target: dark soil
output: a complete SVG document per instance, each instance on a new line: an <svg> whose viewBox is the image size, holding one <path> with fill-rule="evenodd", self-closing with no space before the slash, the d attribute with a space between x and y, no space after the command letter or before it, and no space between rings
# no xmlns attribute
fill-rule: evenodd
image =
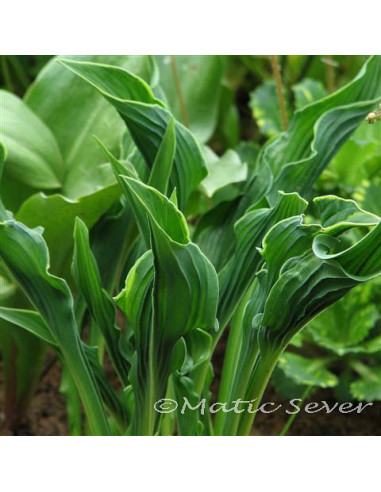
<svg viewBox="0 0 381 492"><path fill-rule="evenodd" d="M298 414L287 435L294 436L381 436L381 402L374 402L373 405L365 407L362 413L353 413L343 414L336 408L332 413L328 413L321 411L317 413L308 413L303 410ZM288 401L280 399L271 386L264 395L263 402L272 402L283 405L279 411L271 414L258 413L253 431L253 435L260 435L264 436L273 435L279 435L289 416L285 412L286 409L293 410ZM332 394L329 390L319 390L303 403L302 409L310 402L318 402L320 407L322 407L321 401L326 401L331 409L336 402ZM357 406L357 401L353 404Z"/></svg>
<svg viewBox="0 0 381 492"><path fill-rule="evenodd" d="M66 418L65 402L63 396L59 393L60 375L59 363L55 363L41 380L38 389L29 409L27 416L15 431L11 432L0 425L0 435L35 436L63 436L68 435L68 429ZM372 406L366 407L362 413L341 414L337 409L329 414L321 412L314 414L309 414L303 411L299 413L288 434L298 436L360 436L381 435L381 402L375 402ZM290 408L289 403L278 396L270 386L264 397L262 402L273 402L277 405L282 404L282 409L272 414L258 413L253 435L270 436L278 435L289 417L284 410ZM308 401L319 402L325 400L331 406L336 402L328 390L316 392ZM1 366L0 367L0 412L4 407L4 399ZM216 372L216 379L219 380L219 371L217 367Z"/></svg>
<svg viewBox="0 0 381 492"><path fill-rule="evenodd" d="M26 417L20 425L13 432L8 429L4 428L3 421L0 421L0 435L33 436L63 436L68 435L68 429L66 417L65 400L63 396L59 393L59 389L61 374L59 364L57 361L41 379L36 393L33 398ZM4 398L3 384L1 366L0 367L0 408L1 416L3 416Z"/></svg>

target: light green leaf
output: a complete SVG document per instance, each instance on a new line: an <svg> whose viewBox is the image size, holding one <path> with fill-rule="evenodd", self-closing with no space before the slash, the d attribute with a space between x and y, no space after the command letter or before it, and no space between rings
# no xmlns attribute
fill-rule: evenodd
<svg viewBox="0 0 381 492"><path fill-rule="evenodd" d="M52 264L52 271L57 272L65 272L71 257L71 249L73 245L73 230L75 217L78 216L83 220L90 229L102 215L112 204L120 193L118 185L114 184L77 200L72 200L60 195L53 195L47 196L42 193L37 194L29 198L21 207L17 215L17 219L30 227L42 226L44 229L44 237L48 245L51 254Z"/></svg>
<svg viewBox="0 0 381 492"><path fill-rule="evenodd" d="M65 170L61 153L54 136L50 130L39 117L35 114L16 96L0 89L0 112L1 116L0 141L6 146L8 151L6 167L7 174L34 188L43 189L56 189L61 187Z"/></svg>
<svg viewBox="0 0 381 492"><path fill-rule="evenodd" d="M328 388L336 386L338 383L338 378L330 371L326 367L326 360L317 358L312 359L308 359L296 354L290 353L285 353L279 360L279 367L283 370L287 377L291 378L296 383L300 385L317 386L323 388Z"/></svg>
<svg viewBox="0 0 381 492"><path fill-rule="evenodd" d="M101 150L94 141L93 135L99 136L107 147L113 152L117 153L125 126L115 110L98 94L86 83L64 67L57 61L61 58L53 58L40 73L35 81L29 89L25 97L25 103L40 117L53 133L57 141L65 163L66 172L63 188L63 194L67 197L74 199L91 194L104 186L104 176L98 171L98 165L104 162L104 157ZM76 56L70 57L74 60L93 61L112 64L126 68L150 81L155 70L152 59L148 56L102 55L90 55Z"/></svg>
<svg viewBox="0 0 381 492"><path fill-rule="evenodd" d="M201 183L201 187L208 198L213 200L216 204L223 200L216 195L222 195L231 184L231 188L238 183L245 181L247 177L248 172L246 163L241 161L240 157L235 151L231 150L226 151L220 158L208 147L204 147L204 154L209 174ZM226 197L226 192L222 199L229 199L229 196Z"/></svg>
<svg viewBox="0 0 381 492"><path fill-rule="evenodd" d="M300 109L307 105L312 103L326 96L327 92L323 84L319 81L307 78L296 84L292 88L293 93L294 93L296 109Z"/></svg>
<svg viewBox="0 0 381 492"><path fill-rule="evenodd" d="M57 346L57 342L42 318L37 312L33 311L20 309L0 307L0 318L23 328L47 343L53 346Z"/></svg>
<svg viewBox="0 0 381 492"><path fill-rule="evenodd" d="M161 144L159 148L153 164L148 183L151 186L166 195L169 180L175 156L176 146L175 120L172 118L170 119Z"/></svg>
<svg viewBox="0 0 381 492"><path fill-rule="evenodd" d="M270 137L278 136L282 131L282 121L277 94L277 89L274 81L266 81L253 92L250 95L250 106L253 112L254 118L262 133Z"/></svg>
<svg viewBox="0 0 381 492"><path fill-rule="evenodd" d="M173 73L173 62L175 63L178 80L191 130L201 143L207 142L212 135L216 126L222 75L224 63L224 57L219 55L173 55L172 61L170 55L159 55L154 57L158 64L160 75L160 87L163 91L169 108L177 119L186 125L187 121L183 121L183 113Z"/></svg>
<svg viewBox="0 0 381 492"><path fill-rule="evenodd" d="M125 288L114 299L119 308L125 313L139 345L148 345L148 340L150 333L152 310L152 289L154 278L153 256L151 249L141 256L132 268L126 278ZM127 336L126 332L123 336Z"/></svg>
<svg viewBox="0 0 381 492"><path fill-rule="evenodd" d="M337 180L340 186L349 186L353 188L358 187L363 181L368 179L367 163L377 155L379 146L379 142L375 141L358 141L350 138L340 150L330 164L329 169L333 171L337 177Z"/></svg>
<svg viewBox="0 0 381 492"><path fill-rule="evenodd" d="M381 367L377 367L373 368L368 367L367 370L368 374L360 379L352 383L350 389L353 396L359 400L363 400L371 402L374 401L381 401Z"/></svg>
<svg viewBox="0 0 381 492"><path fill-rule="evenodd" d="M316 343L340 355L347 353L357 352L362 350L361 344L370 333L380 315L375 305L370 303L369 294L364 297L365 293L370 292L370 286L364 285L351 292L313 320L308 326L308 330ZM381 351L381 342L378 349Z"/></svg>

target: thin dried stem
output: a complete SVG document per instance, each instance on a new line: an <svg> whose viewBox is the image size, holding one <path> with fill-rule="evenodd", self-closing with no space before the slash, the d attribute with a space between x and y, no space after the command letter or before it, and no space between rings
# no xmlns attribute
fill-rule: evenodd
<svg viewBox="0 0 381 492"><path fill-rule="evenodd" d="M174 81L175 87L179 101L182 118L184 125L188 128L190 127L190 123L184 97L182 92L179 78L176 64L175 55L170 55L171 66L173 79Z"/></svg>
<svg viewBox="0 0 381 492"><path fill-rule="evenodd" d="M335 79L335 67L336 65L333 59L332 60L332 55L325 55L324 61L326 74L327 83L327 87L330 94L331 93L335 91L336 82Z"/></svg>
<svg viewBox="0 0 381 492"><path fill-rule="evenodd" d="M288 129L289 125L285 99L284 95L283 88L281 73L278 61L278 55L270 55L272 69L276 84L277 90L278 99L282 120L282 126L285 131Z"/></svg>

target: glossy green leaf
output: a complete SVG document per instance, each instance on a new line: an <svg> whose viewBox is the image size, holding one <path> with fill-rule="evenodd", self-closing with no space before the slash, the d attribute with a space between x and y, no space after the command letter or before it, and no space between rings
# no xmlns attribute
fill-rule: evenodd
<svg viewBox="0 0 381 492"><path fill-rule="evenodd" d="M155 313L157 328L166 338L175 340L193 328L213 329L215 322L215 312L218 296L218 287L216 274L213 267L197 246L190 242L187 226L184 217L172 202L155 190L131 178L123 178L136 200L139 200L148 215L152 234L152 243L155 273L154 293ZM184 306L184 302L189 302L189 309L173 309L169 306L180 304Z"/></svg>
<svg viewBox="0 0 381 492"><path fill-rule="evenodd" d="M154 278L153 255L150 249L137 261L130 271L127 277L124 289L114 299L119 308L125 313L131 327L134 332L138 343L147 346L149 341L152 311L152 289Z"/></svg>
<svg viewBox="0 0 381 492"><path fill-rule="evenodd" d="M152 433L158 416L153 411L152 406L157 400L164 397L169 374L182 365L183 351L178 352L180 339L199 327L210 331L215 327L218 296L218 284L217 275L213 267L197 246L190 241L189 234L185 219L173 202L156 190L132 178L123 177L127 191L126 195L131 204L137 204L145 211L149 226L152 251L147 251L138 261L127 276L126 287L115 300L125 313L135 333L136 343L136 356L131 375L138 412L142 417L136 417L134 427L136 433ZM141 220L141 216L137 216L136 220Z"/></svg>
<svg viewBox="0 0 381 492"><path fill-rule="evenodd" d="M362 239L349 248L339 253L330 254L326 251L333 239L331 236L320 234L314 238L313 247L314 254L308 252L301 256L288 261L283 267L278 279L272 288L267 298L262 322L263 336L267 341L276 340L276 344L283 343L283 340L289 340L306 322L328 306L343 296L346 292L360 283L379 275L381 271L381 260L377 252L381 245L381 223Z"/></svg>
<svg viewBox="0 0 381 492"><path fill-rule="evenodd" d="M234 228L235 223L240 219L251 205L258 205L258 208L266 207L267 203L262 199L270 188L272 183L272 177L269 168L265 166L260 172L254 174L245 185L244 189L235 199L220 203L214 208L202 216L198 222L192 239L198 244L203 252L212 262L219 273L234 253L236 242Z"/></svg>

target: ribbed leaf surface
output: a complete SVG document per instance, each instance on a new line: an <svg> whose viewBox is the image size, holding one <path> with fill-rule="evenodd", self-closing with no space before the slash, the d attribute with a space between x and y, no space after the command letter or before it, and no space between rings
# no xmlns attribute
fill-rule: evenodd
<svg viewBox="0 0 381 492"><path fill-rule="evenodd" d="M122 69L105 65L65 60L64 65L96 88L117 110L126 123L137 146L143 155L149 167L152 168L170 120L172 116L161 101L154 96L149 86L141 79ZM180 123L176 122L176 139L177 143L172 176L171 180L172 186L177 188L180 208L184 208L190 193L207 174L206 167L199 146L191 133Z"/></svg>

